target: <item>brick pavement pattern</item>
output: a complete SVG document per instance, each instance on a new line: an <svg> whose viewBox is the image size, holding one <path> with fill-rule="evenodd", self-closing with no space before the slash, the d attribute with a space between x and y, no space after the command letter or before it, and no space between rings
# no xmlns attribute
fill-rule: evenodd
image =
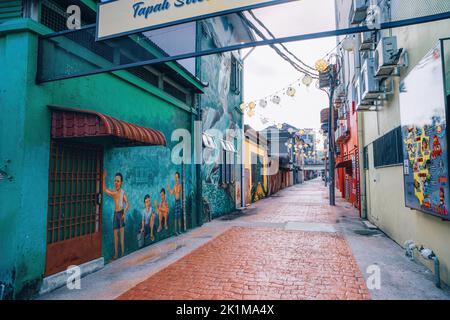
<svg viewBox="0 0 450 320"><path fill-rule="evenodd" d="M219 236L175 263L162 270L122 295L117 299L126 300L155 300L159 299L190 300L204 299L208 300L275 299L273 300L318 299L361 300L370 298L364 279L346 242L340 234L270 229L233 227Z"/></svg>

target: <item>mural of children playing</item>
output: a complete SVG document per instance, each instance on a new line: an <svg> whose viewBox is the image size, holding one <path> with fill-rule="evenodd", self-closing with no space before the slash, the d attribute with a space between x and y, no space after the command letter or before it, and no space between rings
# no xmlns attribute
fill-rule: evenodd
<svg viewBox="0 0 450 320"><path fill-rule="evenodd" d="M156 199L154 200L154 204L156 212L159 218L159 226L157 230L158 234L162 229L162 220L164 217L164 226L165 230L168 230L168 226L167 224L169 209L168 204L165 197L166 196L166 192L164 188L160 191L161 204L158 207L158 203Z"/></svg>
<svg viewBox="0 0 450 320"><path fill-rule="evenodd" d="M147 230L151 231L150 232L150 237L151 241L155 241L153 229L154 231L154 226L155 214L151 206L151 200L150 195L147 194L144 198L144 203L145 207L142 211L142 216L141 233L144 234L149 234L145 231Z"/></svg>
<svg viewBox="0 0 450 320"><path fill-rule="evenodd" d="M175 194L175 210L174 214L175 218L175 234L177 235L181 234L182 230L182 203L181 199L182 187L180 183L180 173L176 171L175 176L175 185L173 189L170 188L170 186L166 186L171 196Z"/></svg>
<svg viewBox="0 0 450 320"><path fill-rule="evenodd" d="M106 188L106 181L107 173L108 172L104 171L103 178L103 191L114 200L115 206L115 211L113 219L114 239L114 255L113 260L118 259L118 237L120 231L121 247L121 252L124 257L124 237L125 217L127 212L129 208L129 203L124 191L122 188L123 179L123 175L120 173L116 173L114 180L114 184L115 190L111 190Z"/></svg>

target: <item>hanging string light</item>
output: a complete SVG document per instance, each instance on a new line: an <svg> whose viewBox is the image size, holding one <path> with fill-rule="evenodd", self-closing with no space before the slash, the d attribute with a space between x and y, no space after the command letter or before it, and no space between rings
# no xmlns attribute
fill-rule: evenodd
<svg viewBox="0 0 450 320"><path fill-rule="evenodd" d="M313 78L309 75L305 75L302 80L302 84L309 88L313 81Z"/></svg>
<svg viewBox="0 0 450 320"><path fill-rule="evenodd" d="M271 100L274 104L279 105L281 101L281 99L278 95L274 95Z"/></svg>
<svg viewBox="0 0 450 320"><path fill-rule="evenodd" d="M296 91L293 87L289 87L286 92L286 96L287 95L290 97L294 97L296 93Z"/></svg>
<svg viewBox="0 0 450 320"><path fill-rule="evenodd" d="M268 103L267 104L267 100L263 99L262 98L259 102L259 106L262 108L266 108Z"/></svg>

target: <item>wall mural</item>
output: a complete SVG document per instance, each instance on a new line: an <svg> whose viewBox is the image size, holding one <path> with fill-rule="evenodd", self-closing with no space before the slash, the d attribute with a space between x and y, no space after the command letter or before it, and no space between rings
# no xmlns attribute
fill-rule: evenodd
<svg viewBox="0 0 450 320"><path fill-rule="evenodd" d="M242 127L242 114L237 108L241 103L242 98L240 93L236 94L230 90L232 58L232 52L202 57L201 60L201 78L210 84L205 93L200 99L202 110L203 130L217 129L224 134L227 129L236 129ZM222 215L233 211L236 207L236 197L237 193L236 186L237 182L220 186L221 175L220 165L216 163L206 164L202 165L203 201L203 208L204 222ZM207 19L202 23L202 27L206 33L209 41L202 41L202 49L208 49L223 45L234 40L230 38L230 32L225 26L229 25L228 17L219 17L221 18ZM241 149L241 145L237 145L237 150ZM236 177L240 174L237 170ZM223 135L219 138L226 138ZM212 151L205 150L207 153Z"/></svg>
<svg viewBox="0 0 450 320"><path fill-rule="evenodd" d="M143 247L172 236L179 234L185 230L186 220L185 208L183 204L183 197L184 191L183 184L182 167L175 165L170 161L161 161L161 159L170 159L170 149L165 147L142 147L138 148L110 149L105 153L104 188L105 199L103 205L103 254L106 260L119 258ZM188 190L188 194L192 194L194 190Z"/></svg>
<svg viewBox="0 0 450 320"><path fill-rule="evenodd" d="M266 186L265 188L264 184L263 165L263 160L262 156L253 153L251 158L257 160L256 164L251 164L252 176L252 181L251 192L252 202L258 201L266 197L267 193Z"/></svg>
<svg viewBox="0 0 450 320"><path fill-rule="evenodd" d="M443 218L448 220L449 198L448 171L447 128L446 110L443 77L443 69L440 44L429 52L410 73L400 86L401 117L403 142L405 198L406 206L418 210Z"/></svg>

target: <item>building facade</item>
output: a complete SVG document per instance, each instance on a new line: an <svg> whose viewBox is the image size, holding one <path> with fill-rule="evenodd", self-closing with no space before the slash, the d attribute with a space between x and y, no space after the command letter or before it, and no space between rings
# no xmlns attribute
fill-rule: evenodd
<svg viewBox="0 0 450 320"><path fill-rule="evenodd" d="M95 268L141 248L200 225L205 221L205 207L210 206L208 216L213 218L235 210L237 202L236 179L240 179L240 170L233 164L241 148L239 140L218 133L217 152L228 161L208 166L197 165L199 154L185 152L201 143L203 132L211 128L221 129L242 126L242 114L237 108L242 100L242 83L238 74L243 71L239 53L211 56L182 62L140 67L88 76L69 77L59 81L47 81L66 75L123 62L138 61L144 56L158 57L171 52L170 44L159 38L121 38L120 48L107 42L96 43L88 28L46 37L66 29L67 5L74 4L81 6L84 27L96 22L96 1L5 1L0 8L0 108L3 115L0 121L1 138L0 143L0 202L2 210L0 216L0 280L4 299L32 298L40 291L47 290L46 279L66 270L67 266L90 264ZM184 30L189 48L208 47L217 41L240 35L250 37L247 31L237 32L243 25L236 16L228 16L188 25Z"/></svg>
<svg viewBox="0 0 450 320"><path fill-rule="evenodd" d="M281 127L275 126L271 126L260 131L261 135L267 138L269 149L269 159L270 157L269 166L272 168L269 173L269 194L274 194L283 189L294 185L294 144L295 146L294 136L298 129L288 124L284 123Z"/></svg>
<svg viewBox="0 0 450 320"><path fill-rule="evenodd" d="M244 180L245 206L265 198L268 194L268 169L269 162L267 140L252 128L246 124L245 129L244 154Z"/></svg>
<svg viewBox="0 0 450 320"><path fill-rule="evenodd" d="M417 247L430 248L440 262L440 277L445 283L450 284L450 250L447 244L450 240L450 225L446 216L447 208L448 173L444 170L448 165L446 137L445 108L445 96L448 104L449 87L448 82L448 49L439 50L440 39L449 38L450 21L444 20L388 30L369 32L349 38L355 43L353 51L340 51L343 58L343 83L347 89L345 97L349 105L356 104L358 119L361 183L361 202L362 216L368 219L403 247L412 242ZM397 21L450 10L449 2L405 1L401 0L356 2L336 0L337 28L346 28L365 21L365 14L359 17L353 2L367 9L370 4L378 5L384 21ZM427 78L431 72L422 77L414 77L424 71L427 64L434 65L435 80ZM440 109L444 116L435 117L421 116L429 110ZM432 259L422 259L421 255L416 255L416 259L434 271ZM414 127L405 126L405 121L418 114ZM443 72L440 58L443 58L447 69ZM409 94L418 94L420 98L408 99ZM430 120L424 128L419 124ZM447 83L442 84L442 79L447 79ZM441 93L433 97L434 92ZM417 106L417 101L423 102Z"/></svg>

